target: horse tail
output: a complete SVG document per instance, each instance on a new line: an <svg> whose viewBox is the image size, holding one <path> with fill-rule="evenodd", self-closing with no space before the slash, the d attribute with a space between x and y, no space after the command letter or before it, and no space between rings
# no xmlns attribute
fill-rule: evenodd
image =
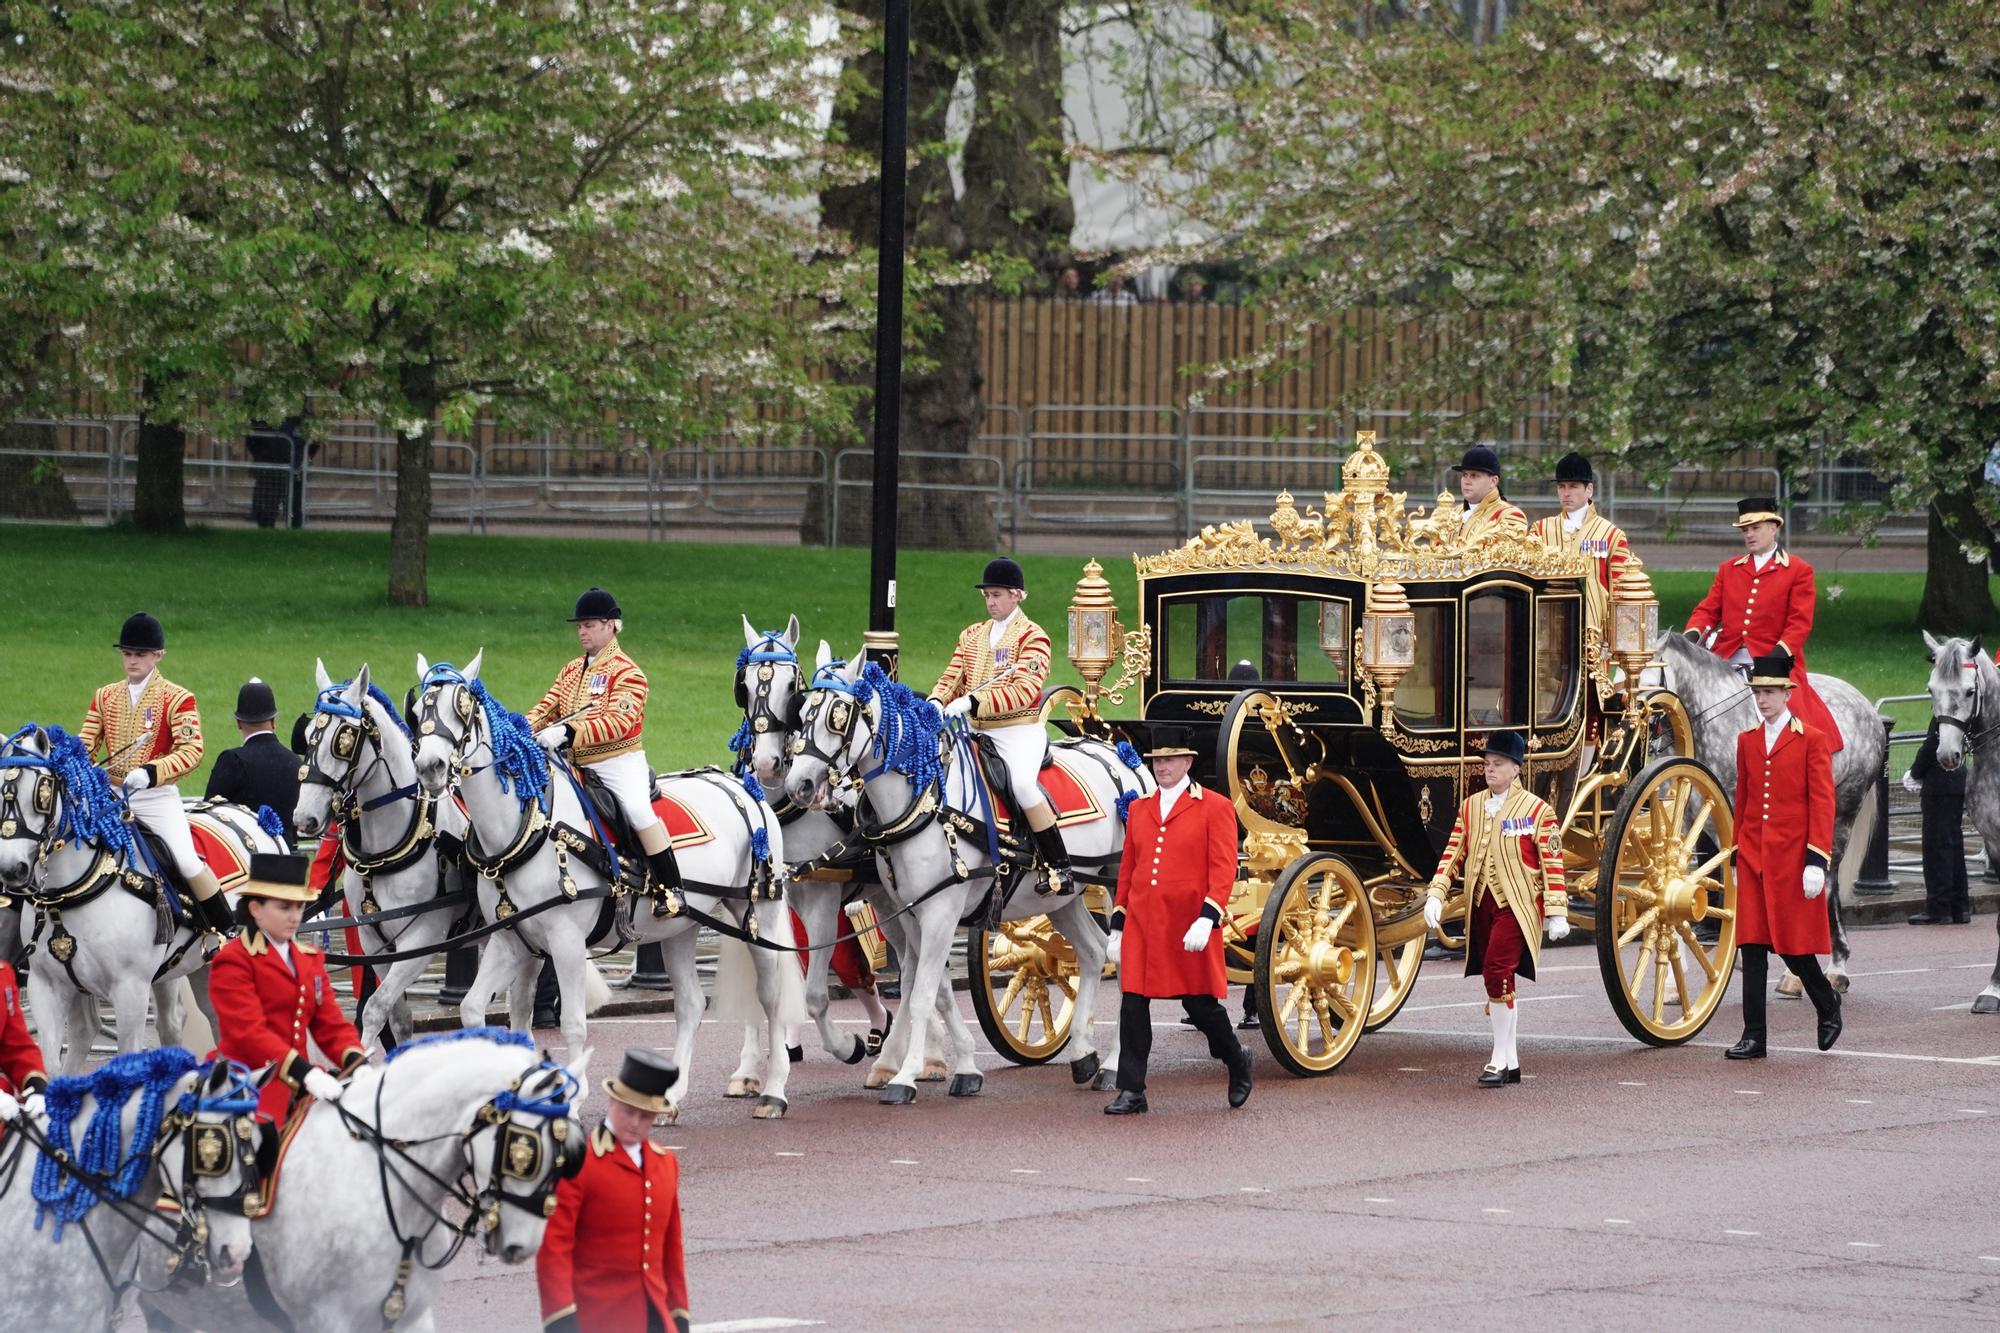
<svg viewBox="0 0 2000 1333"><path fill-rule="evenodd" d="M613 998L610 988L601 972L595 963L586 959L584 975L584 1004L586 1016L594 1014Z"/></svg>

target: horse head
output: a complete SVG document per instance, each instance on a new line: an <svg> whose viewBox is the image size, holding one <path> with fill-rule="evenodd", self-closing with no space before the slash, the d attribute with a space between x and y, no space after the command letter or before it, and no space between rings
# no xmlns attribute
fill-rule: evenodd
<svg viewBox="0 0 2000 1333"><path fill-rule="evenodd" d="M579 1116L590 1053L587 1049L568 1066L547 1060L523 1073L516 1085L483 1106L466 1141L468 1172L477 1189L474 1206L485 1253L513 1265L535 1256L555 1205L555 1186L581 1169L588 1148L587 1133Z"/></svg>
<svg viewBox="0 0 2000 1333"><path fill-rule="evenodd" d="M390 761L380 715L386 713L392 726L399 731L393 712L371 696L373 688L369 667L364 663L351 682L332 682L322 661L316 661L317 700L306 734L307 749L301 772L301 791L294 813L294 826L301 835L312 838L351 814L356 796L372 772Z"/></svg>
<svg viewBox="0 0 2000 1333"><path fill-rule="evenodd" d="M1937 763L1947 771L1957 770L1966 760L1969 739L1995 724L1984 722L1983 698L1991 691L2000 697L2000 675L1996 675L1993 661L1982 652L1980 640L1948 637L1940 640L1924 630L1923 638L1933 665L1927 688L1938 729Z"/></svg>
<svg viewBox="0 0 2000 1333"><path fill-rule="evenodd" d="M415 717L417 732L416 765L418 780L430 796L439 796L447 789L453 769L463 769L481 746L490 747L487 724L471 683L478 679L484 655L481 648L462 672L448 663L431 664L421 653L417 660L420 685Z"/></svg>
<svg viewBox="0 0 2000 1333"><path fill-rule="evenodd" d="M850 775L869 746L874 730L868 703L859 697L857 686L865 664L858 653L851 661L836 660L827 641L821 640L815 660L815 669L799 718L798 729L791 742L791 759L783 788L796 805L816 804L829 782L843 781Z"/></svg>
<svg viewBox="0 0 2000 1333"><path fill-rule="evenodd" d="M0 745L0 888L19 890L29 885L50 832L60 825L63 786L50 765L51 739L43 728L31 725L20 730Z"/></svg>
<svg viewBox="0 0 2000 1333"><path fill-rule="evenodd" d="M249 1214L259 1211L264 1183L259 1160L260 1130L256 1118L258 1094L245 1067L221 1058L183 1078L174 1108L162 1121L156 1144L156 1157L165 1194L179 1204L176 1266L198 1246L205 1246L205 1259L212 1275L229 1282L240 1274L253 1245Z"/></svg>
<svg viewBox="0 0 2000 1333"><path fill-rule="evenodd" d="M798 618L792 615L785 630L760 632L743 616L745 647L738 659L735 680L735 702L744 714L744 727L736 734L739 762L746 763L760 782L770 784L783 761L787 735L798 727L805 694L795 651L800 633Z"/></svg>

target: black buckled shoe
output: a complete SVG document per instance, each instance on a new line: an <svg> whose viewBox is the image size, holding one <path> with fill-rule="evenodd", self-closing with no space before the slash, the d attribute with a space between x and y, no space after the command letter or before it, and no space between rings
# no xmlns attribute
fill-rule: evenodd
<svg viewBox="0 0 2000 1333"><path fill-rule="evenodd" d="M1834 1003L1830 1013L1820 1013L1817 1031L1818 1050L1827 1052L1835 1043L1843 1031L1842 1006L1838 992L1834 996Z"/></svg>
<svg viewBox="0 0 2000 1333"><path fill-rule="evenodd" d="M1733 1060L1765 1059L1767 1054L1765 1040L1746 1035L1737 1043L1725 1051L1725 1058Z"/></svg>
<svg viewBox="0 0 2000 1333"><path fill-rule="evenodd" d="M1518 1082L1518 1071L1513 1071L1489 1063L1477 1077L1476 1082L1480 1087L1497 1087Z"/></svg>
<svg viewBox="0 0 2000 1333"><path fill-rule="evenodd" d="M1148 1113L1149 1108L1144 1092L1120 1091L1113 1101L1104 1107L1104 1114L1122 1116Z"/></svg>
<svg viewBox="0 0 2000 1333"><path fill-rule="evenodd" d="M1248 1046L1239 1046L1239 1058L1231 1064L1228 1085L1228 1104L1233 1110L1242 1107L1247 1101L1252 1090L1253 1078L1253 1053Z"/></svg>

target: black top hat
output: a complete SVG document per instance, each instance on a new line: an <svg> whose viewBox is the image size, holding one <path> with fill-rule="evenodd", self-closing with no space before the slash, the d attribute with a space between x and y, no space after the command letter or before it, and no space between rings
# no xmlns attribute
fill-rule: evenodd
<svg viewBox="0 0 2000 1333"><path fill-rule="evenodd" d="M618 1075L605 1081L605 1090L610 1097L627 1105L662 1115L667 1110L666 1093L678 1079L678 1070L670 1061L650 1050L636 1048L625 1051Z"/></svg>
<svg viewBox="0 0 2000 1333"><path fill-rule="evenodd" d="M1775 653L1767 655L1752 657L1750 683L1754 687L1764 686L1791 689L1796 683L1792 677L1794 659L1790 654Z"/></svg>
<svg viewBox="0 0 2000 1333"><path fill-rule="evenodd" d="M114 647L135 651L162 651L165 647L164 631L159 620L144 612L135 612L126 619Z"/></svg>
<svg viewBox="0 0 2000 1333"><path fill-rule="evenodd" d="M1499 756L1510 760L1518 765L1525 763L1526 753L1525 739L1520 733L1511 731L1498 731L1489 734L1482 749L1483 754Z"/></svg>
<svg viewBox="0 0 2000 1333"><path fill-rule="evenodd" d="M258 678L253 677L239 689L234 716L237 721L247 723L273 721L277 711L273 688Z"/></svg>
<svg viewBox="0 0 2000 1333"><path fill-rule="evenodd" d="M1739 500L1738 505L1738 515L1732 526L1740 528L1754 523L1768 521L1783 525L1784 521L1775 498L1755 497Z"/></svg>
<svg viewBox="0 0 2000 1333"><path fill-rule="evenodd" d="M1467 449L1460 463L1450 469L1455 472L1483 472L1497 477L1501 475L1500 465L1496 453L1492 448L1482 445L1476 445Z"/></svg>
<svg viewBox="0 0 2000 1333"><path fill-rule="evenodd" d="M1024 573L1016 561L1003 557L998 557L988 562L981 579L974 586L979 589L994 588L1025 590Z"/></svg>
<svg viewBox="0 0 2000 1333"><path fill-rule="evenodd" d="M292 854L251 853L248 879L239 891L243 897L257 897L305 903L311 903L317 896L309 886L310 857Z"/></svg>
<svg viewBox="0 0 2000 1333"><path fill-rule="evenodd" d="M1575 483L1594 484L1594 474L1589 460L1579 453L1572 451L1557 461L1554 480L1558 483Z"/></svg>
<svg viewBox="0 0 2000 1333"><path fill-rule="evenodd" d="M1150 747L1143 756L1149 760L1157 758L1182 756L1195 757L1198 752L1189 744L1190 736L1187 728L1178 726L1161 726L1152 729Z"/></svg>
<svg viewBox="0 0 2000 1333"><path fill-rule="evenodd" d="M571 623L589 619L610 620L622 617L622 612L613 595L600 588L592 587L580 596L576 602L574 614L569 619Z"/></svg>

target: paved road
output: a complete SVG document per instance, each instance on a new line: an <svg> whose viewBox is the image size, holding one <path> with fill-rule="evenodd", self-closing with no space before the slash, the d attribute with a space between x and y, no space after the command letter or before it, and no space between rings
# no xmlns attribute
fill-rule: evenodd
<svg viewBox="0 0 2000 1333"><path fill-rule="evenodd" d="M1860 930L1844 1040L1830 1056L1812 1050L1810 1011L1802 1002L1772 1000L1772 1059L1747 1066L1720 1058L1739 1030L1733 1005L1691 1046L1659 1051L1635 1045L1611 1017L1589 949L1554 949L1522 1012L1523 1085L1489 1092L1471 1083L1488 1050L1476 983L1434 963L1404 1013L1329 1079L1283 1077L1259 1046L1261 1078L1248 1108L1231 1114L1201 1040L1160 1007L1149 1117L1117 1121L1098 1113L1107 1096L1073 1090L1063 1068L1013 1069L988 1056L985 1095L955 1102L927 1083L913 1108L878 1107L852 1071L815 1052L793 1075L791 1119L760 1124L718 1092L736 1048L733 1032L704 1031L696 1100L658 1139L681 1153L696 1327L875 1329L1042 1327L1075 1319L1110 1328L1407 1328L1466 1322L1536 1327L1988 1328L2000 1321L2000 1020L1966 1012L1994 959L1993 920L1962 927ZM449 1333L535 1327L532 1272L464 1259L453 1271L438 1326ZM668 1019L593 1024L600 1076L624 1044L669 1042Z"/></svg>

